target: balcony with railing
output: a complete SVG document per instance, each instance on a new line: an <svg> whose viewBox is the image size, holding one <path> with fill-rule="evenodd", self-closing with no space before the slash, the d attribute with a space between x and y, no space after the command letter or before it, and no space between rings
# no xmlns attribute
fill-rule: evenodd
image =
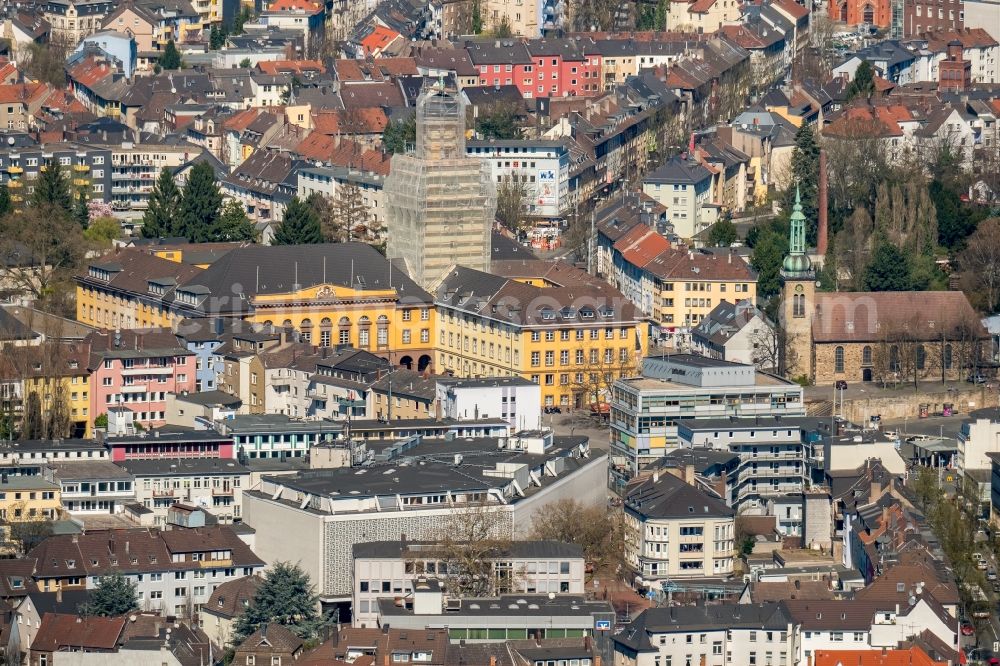
<svg viewBox="0 0 1000 666"><path fill-rule="evenodd" d="M170 365L171 366L136 366L129 368L123 368L121 372L122 376L156 375L169 375L174 373L174 366Z"/></svg>
<svg viewBox="0 0 1000 666"><path fill-rule="evenodd" d="M153 488L152 493L153 498L160 498L177 497L178 490L173 488L165 489L162 488L158 489Z"/></svg>

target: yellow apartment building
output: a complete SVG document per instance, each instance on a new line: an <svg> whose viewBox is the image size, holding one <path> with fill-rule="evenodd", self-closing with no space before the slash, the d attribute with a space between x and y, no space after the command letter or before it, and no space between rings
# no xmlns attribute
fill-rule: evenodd
<svg viewBox="0 0 1000 666"><path fill-rule="evenodd" d="M454 268L438 289L438 371L461 377L521 376L540 385L543 405L579 409L605 401L614 380L635 374L646 348L647 336L637 309L618 292L581 271L562 264L557 271L550 270L551 262L494 262L494 270L505 275L494 275L460 267Z"/></svg>
<svg viewBox="0 0 1000 666"><path fill-rule="evenodd" d="M715 252L676 250L669 250L654 258L645 268L651 277L649 281L652 294L654 320L664 328L680 328L688 331L695 326L723 300L733 303L748 299L755 303L757 294L757 277L748 264L739 256L727 251Z"/></svg>
<svg viewBox="0 0 1000 666"><path fill-rule="evenodd" d="M33 347L11 347L5 350L0 365L0 375L4 384L13 388L11 393L18 398L8 406L17 411L19 419L23 414L24 403L33 392L39 397L42 415L50 414L59 400L69 417L71 428L67 435L75 437L91 437L91 429L89 373L89 346L82 342L46 343Z"/></svg>
<svg viewBox="0 0 1000 666"><path fill-rule="evenodd" d="M8 476L6 481L0 482L0 520L7 522L19 522L33 520L51 520L59 517L61 510L61 494L59 484L46 480L40 476Z"/></svg>

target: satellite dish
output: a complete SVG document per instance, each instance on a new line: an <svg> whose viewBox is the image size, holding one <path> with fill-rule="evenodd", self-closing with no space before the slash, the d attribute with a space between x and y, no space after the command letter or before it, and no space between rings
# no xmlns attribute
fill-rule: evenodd
<svg viewBox="0 0 1000 666"><path fill-rule="evenodd" d="M11 136L12 137L8 137L7 141L8 145L9 145L13 146L15 143L15 138Z"/></svg>

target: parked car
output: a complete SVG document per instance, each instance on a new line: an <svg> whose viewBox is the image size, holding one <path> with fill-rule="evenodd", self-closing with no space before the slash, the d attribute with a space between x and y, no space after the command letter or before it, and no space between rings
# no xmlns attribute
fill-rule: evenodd
<svg viewBox="0 0 1000 666"><path fill-rule="evenodd" d="M562 414L560 407L556 406L544 406L544 413L549 414Z"/></svg>
<svg viewBox="0 0 1000 666"><path fill-rule="evenodd" d="M983 384L987 383L988 379L986 376L980 373L975 373L970 375L966 380L970 383L979 384Z"/></svg>

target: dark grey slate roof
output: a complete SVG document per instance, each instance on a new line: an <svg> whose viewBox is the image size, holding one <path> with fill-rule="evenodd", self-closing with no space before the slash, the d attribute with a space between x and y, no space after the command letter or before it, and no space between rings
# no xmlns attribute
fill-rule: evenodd
<svg viewBox="0 0 1000 666"><path fill-rule="evenodd" d="M746 604L725 603L718 605L661 607L646 609L622 631L611 638L614 642L636 651L659 649L650 644L650 634L677 632L691 632L726 629L760 629L785 630L791 621L782 603Z"/></svg>
<svg viewBox="0 0 1000 666"><path fill-rule="evenodd" d="M665 518L705 518L733 516L734 512L723 500L686 483L682 480L670 474L660 474L658 480L654 477L649 478L634 488L627 496L625 506L630 511L648 518L658 519Z"/></svg>
<svg viewBox="0 0 1000 666"><path fill-rule="evenodd" d="M701 164L683 159L679 156L674 156L669 160L644 178L644 182L670 184L695 184L711 179L712 175L710 171Z"/></svg>

